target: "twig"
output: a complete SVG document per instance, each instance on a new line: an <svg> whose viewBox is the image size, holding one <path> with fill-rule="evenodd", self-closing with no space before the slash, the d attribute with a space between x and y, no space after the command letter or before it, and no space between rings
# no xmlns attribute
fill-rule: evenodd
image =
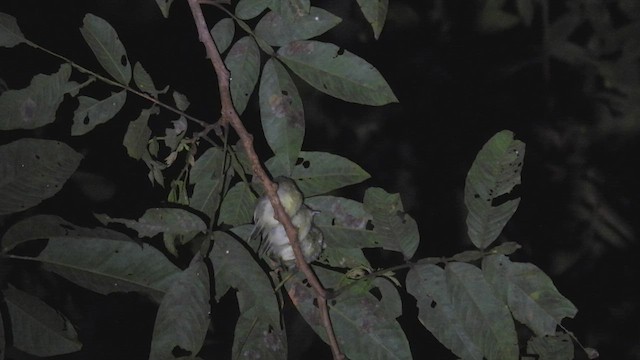
<svg viewBox="0 0 640 360"><path fill-rule="evenodd" d="M203 44L217 76L221 102L222 124L230 124L237 133L251 163L253 172L261 181L275 211L275 218L283 224L290 243L294 252L297 267L301 270L316 293L323 323L327 333L334 360L341 360L345 357L341 352L335 336L329 315L327 303L327 292L304 259L303 254L298 241L297 230L293 225L290 218L286 213L276 193L277 187L270 179L263 168L253 146L253 138L247 131L239 117L232 103L229 81L230 75L210 34L200 6L199 0L188 0L189 5L196 25L200 40Z"/></svg>

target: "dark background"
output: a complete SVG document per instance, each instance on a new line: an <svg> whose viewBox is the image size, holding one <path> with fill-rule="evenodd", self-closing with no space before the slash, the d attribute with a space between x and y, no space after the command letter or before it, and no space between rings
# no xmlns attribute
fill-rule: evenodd
<svg viewBox="0 0 640 360"><path fill-rule="evenodd" d="M319 39L335 43L369 61L384 75L401 103L378 107L348 104L324 95L299 82L307 123L304 150L330 151L355 161L373 176L364 185L382 187L391 192L400 192L406 209L419 223L421 242L417 257L447 256L472 248L465 234L463 198L464 178L478 150L494 133L507 128L527 144L520 207L500 238L522 244L514 259L536 264L552 277L558 289L579 308L577 317L564 323L586 346L597 348L603 359L640 359L637 284L633 279L639 276L637 224L640 197L636 176L640 112L633 107L615 108L608 99L616 96L632 104L640 92L637 59L628 65L625 88L603 78L597 64L571 63L546 56L543 41L544 20L537 4L531 26L518 25L492 34L480 31L476 25L481 6L476 1L391 1L386 27L376 42L355 1L313 2L343 18L343 23ZM214 122L219 113L215 78L196 34L186 1L176 0L169 19L163 19L153 0L69 1L0 0L0 10L16 17L23 33L33 41L94 70L101 71L78 30L87 11L109 20L126 46L130 62L140 61L159 87L167 85L187 95L191 103L190 115ZM77 224L97 225L91 213L107 213L126 218L138 218L145 208L162 203L167 196L162 188L149 188L145 166L128 158L121 141L129 121L135 118L146 101L129 96L121 115L78 139L69 137L73 105L62 105L57 122L40 130L1 134L3 143L25 135L61 139L85 155L80 171L63 191L37 208L39 213L56 213ZM57 359L146 359L156 308L145 300L131 294L100 296L67 284L62 292L55 276L33 280L34 269L27 267L6 275L39 290L44 298L62 309L78 327L84 350ZM0 49L0 76L11 89L24 88L35 73L55 73L60 61L23 44L15 49ZM616 1L590 1L599 4L612 25L604 30L594 22L586 22L570 35L573 42L585 48L596 61L615 63L621 56L619 49L601 51L593 44L620 28L637 22L638 14L624 12ZM416 323L414 303L409 298L402 319L416 358L450 359L454 357ZM234 320L215 320L215 339L205 346L205 356L227 356L233 331L223 327ZM573 7L590 11L586 1L553 1L548 13L551 24ZM253 134L261 134L255 93L242 119ZM302 352L328 355L316 346L301 341ZM212 7L206 10L210 27L222 15ZM270 156L263 139L256 135L258 152ZM353 187L346 195L361 200L363 187ZM90 88L97 95L108 95L105 85ZM3 218L5 229L20 217ZM16 353L7 358L24 359L27 355ZM233 308L233 301L227 298L222 305ZM160 115L168 123L171 114ZM640 37L638 30L627 35Z"/></svg>

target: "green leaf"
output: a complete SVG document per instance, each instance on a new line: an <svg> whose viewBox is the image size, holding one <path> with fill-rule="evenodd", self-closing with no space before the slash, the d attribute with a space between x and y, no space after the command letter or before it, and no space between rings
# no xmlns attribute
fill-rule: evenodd
<svg viewBox="0 0 640 360"><path fill-rule="evenodd" d="M194 209L200 211L206 215L211 219L213 219L218 208L220 206L222 189L223 185L222 179L218 178L219 179L211 179L200 181L195 184L194 189L189 201L189 206Z"/></svg>
<svg viewBox="0 0 640 360"><path fill-rule="evenodd" d="M330 317L341 349L349 359L412 359L408 342L402 329L395 319L395 314L389 311L389 307L382 305L374 296L367 292L356 294L350 291L349 296L341 296L330 303ZM314 304L314 292L299 280L291 279L285 285L293 303L307 322L326 343L326 331L321 322L319 310ZM315 267L313 268L325 286L331 288L337 285L336 279L341 278L343 274Z"/></svg>
<svg viewBox="0 0 640 360"><path fill-rule="evenodd" d="M0 47L5 47L10 48L22 43L28 43L25 37L22 33L17 23L16 18L8 14L0 12Z"/></svg>
<svg viewBox="0 0 640 360"><path fill-rule="evenodd" d="M453 304L447 284L444 270L433 264L418 264L408 272L406 280L407 291L417 299L417 305L419 310L418 319L434 336L441 343L450 350L458 357L464 359L483 360L482 351L476 342L471 341L471 333L466 329L458 311ZM477 330L471 328L471 332Z"/></svg>
<svg viewBox="0 0 640 360"><path fill-rule="evenodd" d="M182 111L185 111L190 105L190 103L187 98L186 95L180 93L176 91L172 91L172 95L177 108Z"/></svg>
<svg viewBox="0 0 640 360"><path fill-rule="evenodd" d="M82 96L78 96L79 106L74 113L73 122L71 133L74 136L82 135L87 133L92 130L96 126L106 122L114 117L122 108L126 100L127 91L125 90L118 93L112 93L112 95L102 100L95 99L90 97Z"/></svg>
<svg viewBox="0 0 640 360"><path fill-rule="evenodd" d="M210 34L214 41L217 49L219 53L224 53L231 43L233 39L235 31L235 24L232 18L224 18L215 24L211 30L210 29Z"/></svg>
<svg viewBox="0 0 640 360"><path fill-rule="evenodd" d="M251 37L245 36L236 42L230 50L225 59L225 64L230 73L230 89L234 106L238 114L242 114L257 83L260 71L260 54L258 46Z"/></svg>
<svg viewBox="0 0 640 360"><path fill-rule="evenodd" d="M364 198L364 209L373 216L373 231L380 235L381 243L382 247L389 250L402 252L406 260L413 256L419 245L419 234L417 224L413 218L404 211L401 199L399 194L390 194L380 188L370 188L366 190Z"/></svg>
<svg viewBox="0 0 640 360"><path fill-rule="evenodd" d="M277 60L269 59L264 67L259 90L261 123L267 141L274 153L286 162L286 167L290 173L295 165L302 146L305 130L305 125L303 105L296 86L283 66Z"/></svg>
<svg viewBox="0 0 640 360"><path fill-rule="evenodd" d="M69 80L71 73L71 67L67 64L62 64L58 72L50 75L39 74L33 77L30 85L24 89L3 91L0 97L0 130L29 129L37 128L50 123L55 120L56 111L64 99L64 94L76 92L81 86L77 83Z"/></svg>
<svg viewBox="0 0 640 360"><path fill-rule="evenodd" d="M340 99L351 102L369 105L382 105L398 101L387 83L377 69L361 58L345 50L339 48L333 44L306 40L304 41L294 41L279 49L277 53L279 59L283 61L292 71L318 90Z"/></svg>
<svg viewBox="0 0 640 360"><path fill-rule="evenodd" d="M149 74L144 68L140 62L136 62L134 66L133 73L133 77L136 85L140 90L149 94L156 98L159 94L163 94L167 92L170 86L166 86L163 90L158 90L155 86L153 80Z"/></svg>
<svg viewBox="0 0 640 360"><path fill-rule="evenodd" d="M214 244L209 256L212 262L214 271L216 275L216 299L220 299L231 287L238 290L239 307L241 311L256 307L260 318L276 329L280 329L280 314L277 300L269 278L253 257L238 240L225 233L218 232L214 234Z"/></svg>
<svg viewBox="0 0 640 360"><path fill-rule="evenodd" d="M243 20L248 20L256 17L269 7L271 1L267 0L241 0L236 4L235 11L235 15L239 18Z"/></svg>
<svg viewBox="0 0 640 360"><path fill-rule="evenodd" d="M257 200L256 196L252 193L250 188L246 182L239 182L229 190L222 201L219 222L222 223L235 226L252 222L254 208Z"/></svg>
<svg viewBox="0 0 640 360"><path fill-rule="evenodd" d="M309 14L311 7L310 0L274 0L269 3L269 6L273 11L277 13L287 21L292 22L301 17L303 17Z"/></svg>
<svg viewBox="0 0 640 360"><path fill-rule="evenodd" d="M541 360L569 360L574 359L574 347L570 335L565 333L558 333L554 336L532 337L527 343L527 355L537 355L536 359Z"/></svg>
<svg viewBox="0 0 640 360"><path fill-rule="evenodd" d="M41 357L55 356L79 351L82 347L74 327L68 319L58 311L50 307L44 301L10 286L9 288L3 291L4 297L10 318L13 337L13 346L29 354Z"/></svg>
<svg viewBox="0 0 640 360"><path fill-rule="evenodd" d="M266 41L269 45L278 46L283 46L295 40L306 40L320 35L331 29L341 22L340 18L323 9L315 7L311 7L309 13L302 16L297 16L291 21L281 16L276 12L272 11L263 16L256 26L255 31L256 35Z"/></svg>
<svg viewBox="0 0 640 360"><path fill-rule="evenodd" d="M378 39L384 26L387 14L388 6L388 0L357 0L358 3L363 14L367 20L371 25L374 35L375 39Z"/></svg>
<svg viewBox="0 0 640 360"><path fill-rule="evenodd" d="M190 183L195 184L189 204L190 207L202 212L212 219L220 204L223 185L225 158L225 152L220 148L214 147L206 150L196 161L190 172Z"/></svg>
<svg viewBox="0 0 640 360"><path fill-rule="evenodd" d="M152 237L160 233L189 236L191 238L200 232L206 231L207 228L204 222L196 215L180 208L149 208L138 221L126 219L112 218L103 214L96 214L95 217L105 225L109 223L120 223L138 232L139 237Z"/></svg>
<svg viewBox="0 0 640 360"><path fill-rule="evenodd" d="M300 189L307 197L325 193L350 185L359 183L369 178L369 174L356 164L340 156L329 153L321 152L306 152L302 151L299 156L298 163L294 168L291 176L296 182ZM272 172L273 176L283 175Z"/></svg>
<svg viewBox="0 0 640 360"><path fill-rule="evenodd" d="M153 105L150 109L143 109L137 119L129 123L128 127L123 140L123 145L127 150L127 154L132 158L137 160L141 159L147 148L152 132L148 125L149 116L159 114L159 108Z"/></svg>
<svg viewBox="0 0 640 360"><path fill-rule="evenodd" d="M414 266L407 275L407 289L418 301L420 321L438 340L460 358L469 359L518 359L518 346L514 324L506 305L495 297L491 288L477 267L464 263L450 263L445 270L430 264Z"/></svg>
<svg viewBox="0 0 640 360"><path fill-rule="evenodd" d="M151 344L149 360L172 360L177 358L173 351L177 348L193 356L198 354L203 345L210 321L209 315L211 311L210 298L210 283L208 270L199 251L193 258L188 268L183 271L176 277L163 298L156 317Z"/></svg>
<svg viewBox="0 0 640 360"><path fill-rule="evenodd" d="M82 159L82 155L76 152L67 145L58 141L26 138L22 138L11 143L0 146L0 206L0 215L26 210L55 195L74 172Z"/></svg>
<svg viewBox="0 0 640 360"><path fill-rule="evenodd" d="M46 269L55 273L78 285L101 294L136 291L146 294L155 300L159 302L172 283L175 275L179 273L179 269L174 265L158 250L146 244L137 244L132 241L122 241L104 238L99 233L94 236L58 236L50 238L46 247L35 259L42 262Z"/></svg>
<svg viewBox="0 0 640 360"><path fill-rule="evenodd" d="M363 204L349 199L331 196L318 196L305 199L305 204L319 212L314 218L314 223L323 233L327 247L323 253L326 259L332 266L345 267L351 267L368 264L362 253L361 248L366 247L380 247L381 240L377 234L367 228L367 222L373 218L364 209Z"/></svg>
<svg viewBox="0 0 640 360"><path fill-rule="evenodd" d="M286 335L285 331L277 328L273 328L268 322L264 320L259 311L259 307L250 307L252 308L242 310L235 327L232 355L232 359L254 359L277 360L286 360L287 356ZM239 293L239 297L243 296Z"/></svg>
<svg viewBox="0 0 640 360"><path fill-rule="evenodd" d="M206 180L211 180L223 176L224 168L225 153L220 147L213 147L208 149L197 159L190 172L190 183L193 184Z"/></svg>
<svg viewBox="0 0 640 360"><path fill-rule="evenodd" d="M380 277L373 279L373 285L380 291L381 295L380 303L385 309L385 313L389 314L391 317L396 318L400 317L402 314L402 300L399 293L397 288L387 279Z"/></svg>
<svg viewBox="0 0 640 360"><path fill-rule="evenodd" d="M480 249L484 249L497 239L506 224L515 212L519 204L520 198L507 201L499 205L493 205L496 199L511 192L513 188L521 182L521 172L525 150L525 144L518 140L514 140L513 133L507 130L503 130L492 137L483 147L478 154L469 171L466 179L464 199L468 212L466 222L468 229L468 234L473 244Z"/></svg>
<svg viewBox="0 0 640 360"><path fill-rule="evenodd" d="M492 255L483 259L482 265L483 273L498 295L509 307L515 319L527 326L538 336L554 335L562 319L566 317L573 318L578 310L570 301L560 294L549 277L535 265L526 263L513 263L505 255Z"/></svg>
<svg viewBox="0 0 640 360"><path fill-rule="evenodd" d="M115 80L121 84L126 85L130 82L132 74L131 66L128 60L125 49L116 32L110 24L105 20L92 14L86 14L83 21L83 26L80 30L83 37L102 66Z"/></svg>
<svg viewBox="0 0 640 360"><path fill-rule="evenodd" d="M169 14L170 8L174 0L155 0L158 6L159 7L164 18L168 18Z"/></svg>
<svg viewBox="0 0 640 360"><path fill-rule="evenodd" d="M106 228L98 228L92 229L79 227L57 216L51 215L36 215L20 221L7 230L2 239L2 252L6 253L22 243L38 239L45 239L58 236L96 236L107 239L127 241L131 241L126 235Z"/></svg>

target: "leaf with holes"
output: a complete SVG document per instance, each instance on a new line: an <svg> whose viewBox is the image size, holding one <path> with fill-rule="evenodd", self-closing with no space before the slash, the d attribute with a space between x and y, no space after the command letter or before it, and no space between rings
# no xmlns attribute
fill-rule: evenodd
<svg viewBox="0 0 640 360"><path fill-rule="evenodd" d="M124 46L120 40L114 28L105 20L92 14L88 14L84 16L83 26L79 29L85 41L89 46L99 62L102 66L115 80L121 84L126 85L130 82L132 74L131 64L129 63Z"/></svg>
<svg viewBox="0 0 640 360"><path fill-rule="evenodd" d="M493 255L484 258L482 264L483 273L498 295L509 307L515 319L527 326L538 336L554 335L562 319L566 317L573 318L578 310L570 301L560 294L549 277L533 264L511 262L505 255Z"/></svg>
<svg viewBox="0 0 640 360"><path fill-rule="evenodd" d="M263 16L255 28L256 35L266 41L269 45L278 46L283 46L295 40L306 40L321 35L336 26L341 22L340 18L323 9L315 7L311 7L309 13L302 16L295 17L292 21L287 20L274 11L268 13Z"/></svg>
<svg viewBox="0 0 640 360"><path fill-rule="evenodd" d="M16 19L12 16L5 13L0 12L0 47L5 47L10 48L22 43L27 43L26 39L19 28Z"/></svg>
<svg viewBox="0 0 640 360"><path fill-rule="evenodd" d="M33 77L30 85L24 89L3 91L0 97L0 130L28 129L32 129L40 127L55 121L55 115L66 94L70 94L74 95L83 85L77 83L69 80L71 73L71 67L67 64L62 64L58 72L50 75L39 74Z"/></svg>
<svg viewBox="0 0 640 360"><path fill-rule="evenodd" d="M149 360L172 360L176 358L175 351L180 351L193 356L199 352L203 345L210 321L211 306L210 301L210 282L208 270L199 251L193 258L188 268L177 275L160 303L154 326Z"/></svg>
<svg viewBox="0 0 640 360"><path fill-rule="evenodd" d="M58 236L50 238L44 250L34 259L43 263L45 269L55 273L78 285L101 294L136 291L149 295L154 300L159 302L172 283L175 275L179 273L179 269L174 265L158 250L146 244L138 244L132 241L123 241L106 238L99 233L93 236Z"/></svg>
<svg viewBox="0 0 640 360"><path fill-rule="evenodd" d="M13 346L26 353L40 357L54 356L79 351L82 347L74 327L68 319L58 311L52 308L41 300L29 294L10 286L3 293L11 323Z"/></svg>
<svg viewBox="0 0 640 360"><path fill-rule="evenodd" d="M127 153L132 159L140 160L147 149L152 132L148 125L148 120L151 115L157 115L159 111L158 107L154 106L148 109L143 109L137 119L129 123L123 141L123 145L127 149Z"/></svg>
<svg viewBox="0 0 640 360"><path fill-rule="evenodd" d="M330 315L334 330L341 349L349 359L411 359L411 353L407 339L402 329L395 319L395 310L391 307L384 306L371 294L367 292L360 293L350 292L330 301ZM326 331L321 322L319 309L314 304L315 296L312 289L296 279L291 279L284 284L293 303L307 322L322 339L327 342ZM334 289L344 274L317 267L313 268L324 286Z"/></svg>
<svg viewBox="0 0 640 360"><path fill-rule="evenodd" d="M380 245L384 248L389 250L402 252L406 260L413 256L419 245L419 236L417 224L413 218L404 211L401 199L399 194L390 194L380 188L368 188L364 197L364 208L373 218L372 222L374 227L373 231L380 236L381 241Z"/></svg>
<svg viewBox="0 0 640 360"><path fill-rule="evenodd" d="M382 105L398 101L387 83L377 69L361 58L345 50L339 48L333 44L306 40L304 41L294 41L279 49L277 55L292 71L318 90L340 99L351 102L369 105Z"/></svg>
<svg viewBox="0 0 640 360"><path fill-rule="evenodd" d="M230 89L234 106L238 114L242 114L257 83L260 71L260 55L258 46L251 37L245 36L236 42L229 51L225 59L225 64L230 73Z"/></svg>
<svg viewBox="0 0 640 360"><path fill-rule="evenodd" d="M267 141L274 153L287 163L283 164L287 169L290 174L296 162L302 146L305 130L305 125L303 105L296 86L284 67L276 60L270 58L264 67L259 90L261 123Z"/></svg>
<svg viewBox="0 0 640 360"><path fill-rule="evenodd" d="M357 184L367 179L371 176L359 166L351 161L340 156L329 153L321 152L307 152L301 151L299 157L298 163L294 168L291 176L296 182L300 189L307 197L325 193L350 185ZM272 172L273 176L284 175Z"/></svg>
<svg viewBox="0 0 640 360"><path fill-rule="evenodd" d="M388 6L388 0L357 0L359 6L363 14L367 20L371 25L374 35L375 39L378 39L384 26L387 14Z"/></svg>
<svg viewBox="0 0 640 360"><path fill-rule="evenodd" d="M73 122L71 133L74 136L82 135L87 133L92 130L96 126L106 122L114 117L120 110L123 106L126 100L126 89L118 93L112 93L112 95L104 99L100 100L84 96L78 96L79 106L74 113Z"/></svg>
<svg viewBox="0 0 640 360"><path fill-rule="evenodd" d="M151 208L146 210L142 217L138 221L128 219L112 218L103 214L95 214L96 218L105 225L112 223L120 223L137 232L140 237L152 237L160 233L176 235L184 235L190 239L198 233L206 230L206 225L198 216L183 209L177 208Z"/></svg>
<svg viewBox="0 0 640 360"><path fill-rule="evenodd" d="M500 204L494 204L496 200L510 193L516 185L521 183L521 172L525 150L525 144L519 140L515 140L512 132L505 130L493 136L483 147L477 155L466 178L464 198L465 204L468 210L468 215L466 221L469 236L473 244L480 249L484 249L497 239L506 224L515 212L519 204L520 198L508 200Z"/></svg>
<svg viewBox="0 0 640 360"><path fill-rule="evenodd" d="M82 156L67 145L58 141L38 139L24 138L8 144L0 146L0 215L26 210L55 195L74 172L80 163Z"/></svg>
<svg viewBox="0 0 640 360"><path fill-rule="evenodd" d="M541 360L569 360L574 359L574 346L570 335L566 333L556 333L555 336L533 337L527 341L527 354L534 358ZM597 357L587 357L590 359L598 358Z"/></svg>

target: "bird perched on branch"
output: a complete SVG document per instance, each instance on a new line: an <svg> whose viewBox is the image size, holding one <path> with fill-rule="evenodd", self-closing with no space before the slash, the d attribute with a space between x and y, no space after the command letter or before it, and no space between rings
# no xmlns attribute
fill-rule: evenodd
<svg viewBox="0 0 640 360"><path fill-rule="evenodd" d="M254 228L251 234L250 239L263 236L280 224L274 217L275 214L274 209L266 193L258 199L258 202L254 210ZM300 209L303 202L303 195L292 179L285 177L277 177L273 180L278 184L277 195L287 214L292 218Z"/></svg>

